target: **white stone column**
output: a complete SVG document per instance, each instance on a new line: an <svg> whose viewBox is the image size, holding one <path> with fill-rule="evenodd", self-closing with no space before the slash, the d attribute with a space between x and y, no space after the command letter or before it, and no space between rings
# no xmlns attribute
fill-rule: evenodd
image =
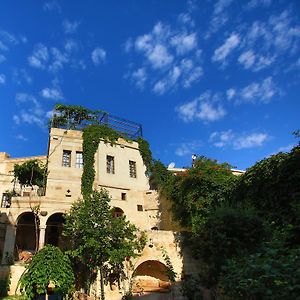
<svg viewBox="0 0 300 300"><path fill-rule="evenodd" d="M42 226L40 227L39 238L39 250L40 250L44 247L45 239L46 226Z"/></svg>
<svg viewBox="0 0 300 300"><path fill-rule="evenodd" d="M6 231L4 246L2 260L2 264L6 264L10 261L6 261L9 259L13 259L14 261L14 252L16 233L16 226L11 224L7 224Z"/></svg>

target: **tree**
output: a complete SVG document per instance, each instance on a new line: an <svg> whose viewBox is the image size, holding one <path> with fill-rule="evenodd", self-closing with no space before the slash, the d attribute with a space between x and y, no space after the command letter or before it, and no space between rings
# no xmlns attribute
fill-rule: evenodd
<svg viewBox="0 0 300 300"><path fill-rule="evenodd" d="M88 270L92 271L99 270L100 277L101 300L105 299L104 290L104 278L108 279L111 274L122 276L123 264L126 258L135 257L143 248L145 244L145 237L139 238L137 228L123 217L113 217L112 211L109 204L110 198L108 194L104 189L100 191L93 191L91 195L87 195L81 200L73 204L70 211L66 216L66 221L64 227L64 234L70 238L71 242L71 249L70 254L81 261Z"/></svg>
<svg viewBox="0 0 300 300"><path fill-rule="evenodd" d="M67 255L63 253L60 249L51 245L47 245L35 255L30 263L26 268L26 273L21 277L20 284L20 291L26 299L35 299L39 295L46 294L50 284L54 288L54 292L63 296L66 295L72 291L74 286L74 275L72 269L71 263Z"/></svg>
<svg viewBox="0 0 300 300"><path fill-rule="evenodd" d="M46 182L47 170L45 166L39 161L35 159L36 160L31 160L27 161L22 164L18 164L14 165L13 174L14 174L14 178L18 181L21 186L31 186L31 187L35 185L39 187L44 187Z"/></svg>

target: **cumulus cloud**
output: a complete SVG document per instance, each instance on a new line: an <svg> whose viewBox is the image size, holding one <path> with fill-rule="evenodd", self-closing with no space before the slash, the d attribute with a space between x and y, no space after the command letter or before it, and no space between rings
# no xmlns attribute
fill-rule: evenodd
<svg viewBox="0 0 300 300"><path fill-rule="evenodd" d="M145 68L140 68L138 69L132 73L132 78L135 83L137 87L143 89L144 87L144 85L147 79L147 74Z"/></svg>
<svg viewBox="0 0 300 300"><path fill-rule="evenodd" d="M51 72L56 73L62 70L66 66L73 68L78 68L85 69L85 64L83 60L76 57L77 51L79 48L78 42L72 39L67 39L64 44L64 48L60 49L56 47L48 47L42 44L37 44L34 48L33 52L28 58L28 62L30 66L42 70L46 70Z"/></svg>
<svg viewBox="0 0 300 300"><path fill-rule="evenodd" d="M270 102L273 97L280 94L280 90L277 88L273 82L272 77L268 77L260 82L253 82L245 87L240 89L236 89L232 88L227 91L227 98L234 101L238 104L243 103L266 103Z"/></svg>
<svg viewBox="0 0 300 300"><path fill-rule="evenodd" d="M40 69L45 69L48 61L49 59L49 54L48 50L46 46L42 44L37 44L39 45L36 45L33 52L31 56L28 57L28 61L30 65L31 66Z"/></svg>
<svg viewBox="0 0 300 300"><path fill-rule="evenodd" d="M141 65L131 72L133 79L136 75L136 69L142 69L146 71L148 76L152 76L153 80L146 81L151 84L150 88L156 94L161 95L178 87L189 88L203 76L203 69L200 64L201 58L201 51L198 47L198 39L197 34L193 29L194 22L191 17L190 13L186 12L179 15L178 20L179 26L171 26L158 21L151 31L135 38L128 38L124 46L125 53L135 53L142 56L143 60Z"/></svg>
<svg viewBox="0 0 300 300"><path fill-rule="evenodd" d="M176 109L180 118L184 121L187 122L198 120L202 121L206 123L216 121L224 117L227 113L223 106L217 100L219 95L214 95L209 92L205 92L197 98L192 101L183 104Z"/></svg>
<svg viewBox="0 0 300 300"><path fill-rule="evenodd" d="M17 126L18 125L25 123L32 125L33 124L37 125L40 127L44 128L45 126L46 119L45 118L46 114L44 110L38 100L32 95L25 93L17 93L16 96L16 101L18 105L20 105L21 109L17 113L13 115L13 120Z"/></svg>
<svg viewBox="0 0 300 300"><path fill-rule="evenodd" d="M92 60L95 65L99 65L100 63L104 63L106 59L106 52L103 48L99 47L96 47L92 52L91 56Z"/></svg>
<svg viewBox="0 0 300 300"><path fill-rule="evenodd" d="M181 143L176 147L175 152L176 155L181 157L189 155L193 154L191 153L199 152L199 148L202 146L202 142L198 140L196 140L189 142Z"/></svg>
<svg viewBox="0 0 300 300"><path fill-rule="evenodd" d="M6 82L6 76L4 74L0 74L0 86L2 84L3 86Z"/></svg>
<svg viewBox="0 0 300 300"><path fill-rule="evenodd" d="M241 149L257 147L262 146L264 142L268 140L268 135L264 133L255 133L244 136L238 137L233 143L233 148L237 150Z"/></svg>
<svg viewBox="0 0 300 300"><path fill-rule="evenodd" d="M72 34L76 32L78 27L80 24L80 22L76 21L72 22L68 20L64 20L63 23L63 27L64 33L68 34Z"/></svg>
<svg viewBox="0 0 300 300"><path fill-rule="evenodd" d="M56 100L62 100L64 98L60 90L61 89L55 88L44 88L41 92L41 96L47 99Z"/></svg>
<svg viewBox="0 0 300 300"><path fill-rule="evenodd" d="M208 37L212 37L210 36L215 33L228 22L229 18L229 16L226 10L231 4L234 0L219 0L215 2L213 12L210 21L209 25L208 30L205 35L206 40Z"/></svg>
<svg viewBox="0 0 300 300"><path fill-rule="evenodd" d="M229 147L235 150L246 149L250 148L259 147L263 145L270 137L265 133L257 133L245 134L241 135L235 133L230 129L231 130L217 132L213 132L210 136L209 141L216 147L221 148L225 147Z"/></svg>
<svg viewBox="0 0 300 300"><path fill-rule="evenodd" d="M232 33L225 41L221 46L214 51L214 56L213 54L212 60L216 62L224 62L228 55L238 46L240 42L240 38L238 34L234 33Z"/></svg>

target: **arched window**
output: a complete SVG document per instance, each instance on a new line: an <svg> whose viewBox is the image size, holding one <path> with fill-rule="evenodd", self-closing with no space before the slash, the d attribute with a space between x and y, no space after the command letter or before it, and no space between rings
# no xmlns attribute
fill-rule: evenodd
<svg viewBox="0 0 300 300"><path fill-rule="evenodd" d="M113 217L120 217L124 215L124 211L120 208L118 207L114 207L112 211Z"/></svg>

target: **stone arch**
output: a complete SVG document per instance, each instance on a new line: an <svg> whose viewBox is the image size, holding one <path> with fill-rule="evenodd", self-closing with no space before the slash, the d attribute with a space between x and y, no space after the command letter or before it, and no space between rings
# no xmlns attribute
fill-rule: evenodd
<svg viewBox="0 0 300 300"><path fill-rule="evenodd" d="M169 290L171 283L167 275L167 269L166 265L161 262L157 260L147 260L138 265L133 274L133 291L137 293L146 292L165 292Z"/></svg>
<svg viewBox="0 0 300 300"><path fill-rule="evenodd" d="M30 212L24 212L20 214L17 218L16 223L16 234L15 245L16 251L15 256L16 260L21 260L26 261L36 252L38 248L39 236L39 218L33 212L29 211Z"/></svg>
<svg viewBox="0 0 300 300"><path fill-rule="evenodd" d="M59 247L60 249L64 249L65 247L64 246L65 240L62 236L62 232L64 223L65 221L64 214L60 212L56 212L49 216L46 223L45 240L45 244L51 244L51 245Z"/></svg>
<svg viewBox="0 0 300 300"><path fill-rule="evenodd" d="M120 217L124 215L124 212L121 208L117 207L113 207L112 211L113 217Z"/></svg>

